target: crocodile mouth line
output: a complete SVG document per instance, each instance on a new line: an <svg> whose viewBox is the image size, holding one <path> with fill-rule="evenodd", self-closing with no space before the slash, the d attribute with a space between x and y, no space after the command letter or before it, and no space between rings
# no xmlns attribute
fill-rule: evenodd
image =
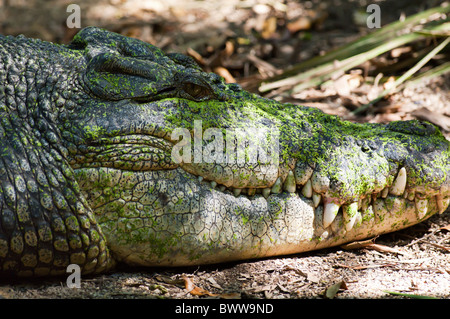
<svg viewBox="0 0 450 319"><path fill-rule="evenodd" d="M375 191L361 196L356 201L342 203L315 190L312 173L300 183L297 183L293 172L290 170L283 182L280 176L271 187L259 188L243 188L227 187L214 181L208 180L200 176L196 176L199 183L210 189L237 197L244 196L249 199L261 196L268 200L271 195L278 195L284 193L294 194L310 201L316 212L316 216L321 222L322 237L328 234L326 230L330 227L333 233L343 228L348 232L368 218L382 220L388 215L400 214L408 210L414 210L418 221L423 220L429 213L433 214L437 211L441 214L446 210L450 203L450 187L444 186L437 190L432 191L428 190L427 194L417 191L422 189L407 188L407 175L405 167L401 167L393 183L379 191Z"/></svg>

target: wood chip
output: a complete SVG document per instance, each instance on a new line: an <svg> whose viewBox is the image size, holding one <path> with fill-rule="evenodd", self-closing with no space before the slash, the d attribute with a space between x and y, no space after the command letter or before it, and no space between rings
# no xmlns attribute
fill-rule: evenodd
<svg viewBox="0 0 450 319"><path fill-rule="evenodd" d="M217 74L223 77L227 83L234 83L238 82L236 80L226 68L219 66L220 67L215 67L213 71Z"/></svg>

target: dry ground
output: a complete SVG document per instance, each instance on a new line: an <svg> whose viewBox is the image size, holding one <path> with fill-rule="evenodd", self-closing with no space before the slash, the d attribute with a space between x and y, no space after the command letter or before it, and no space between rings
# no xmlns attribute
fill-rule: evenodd
<svg viewBox="0 0 450 319"><path fill-rule="evenodd" d="M333 297L338 298L405 298L390 293L399 293L440 298L450 298L450 262L449 231L450 217L448 212L408 229L391 234L381 236L375 240L380 246L381 251L369 249L345 250L339 247L295 255L217 265L172 269L120 269L114 273L91 277L82 278L80 289L67 288L65 278L33 281L20 281L13 283L4 283L0 285L0 296L4 298L172 298L190 299L195 298L250 299L268 298L272 299L291 298L326 298L326 290L341 282L340 289Z"/></svg>
<svg viewBox="0 0 450 319"><path fill-rule="evenodd" d="M296 255L192 268L166 269L138 269L120 268L114 273L93 277L83 277L80 289L68 289L64 278L33 281L1 282L0 287L0 298L185 298L263 298L267 299L290 298L324 298L328 297L341 298L408 298L397 293L445 298L450 298L450 215L448 211L409 229L381 236L375 240L378 250L364 248L353 250L345 250L339 247ZM240 1L153 1L111 0L94 2L78 1L82 6L83 25L97 25L143 39L171 51L198 53L206 69L223 68L247 88L254 89L251 79L315 55L350 40L368 31L364 27L350 21L357 11L365 8L367 1L306 1L301 4L291 1L284 2L256 0ZM306 91L288 100L318 107L327 112L358 121L385 121L421 117L415 112L425 107L443 121L448 121L450 113L449 76L444 76L427 83L423 83L394 95L376 112L365 117L356 118L351 116L347 107L348 98L339 94L339 88L322 88ZM64 27L68 1L35 1L0 2L0 32L6 34L21 33L54 41L67 43L75 31ZM440 1L379 1L383 9L383 23L393 21L403 13L408 14L435 4ZM287 24L294 21L311 24L294 32L285 31ZM368 92L369 88L362 86L350 94L356 98ZM226 44L229 39L239 44L227 55ZM275 28L271 30L268 10L277 18ZM302 16L311 20L302 22ZM269 66L260 61L269 61Z"/></svg>

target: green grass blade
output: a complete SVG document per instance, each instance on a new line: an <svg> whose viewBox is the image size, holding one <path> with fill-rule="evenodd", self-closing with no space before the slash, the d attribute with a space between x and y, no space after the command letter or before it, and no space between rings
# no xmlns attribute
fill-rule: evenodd
<svg viewBox="0 0 450 319"><path fill-rule="evenodd" d="M437 46L432 50L413 67L406 72L395 81L393 86L388 89L385 89L379 96L368 103L360 107L352 112L355 114L359 114L363 112L372 105L379 101L387 95L394 91L397 87L409 78L427 63L439 52L450 42L450 37L448 37L444 40Z"/></svg>
<svg viewBox="0 0 450 319"><path fill-rule="evenodd" d="M410 294L402 293L389 291L382 291L384 292L393 295L401 296L416 299L439 299L431 296L418 295L412 294Z"/></svg>
<svg viewBox="0 0 450 319"><path fill-rule="evenodd" d="M446 13L450 12L450 5L446 6L433 8L416 14L407 18L403 21L396 21L380 29L344 46L331 51L324 55L313 58L298 64L279 75L272 78L267 82L262 83L259 90L263 92L282 87L292 87L297 85L292 93L294 93L305 88L317 85L321 83L321 77L325 81L330 78L324 75L328 72L340 72L348 70L348 66L354 67L353 60L362 61L363 62L374 57L371 53L376 52L384 53L385 51L381 49L386 43L400 39L409 34L398 34L401 32L411 32L412 26L419 24L421 25L423 19L429 18L432 14L439 13ZM430 34L447 32L448 28L444 28L445 31L438 31L443 27L438 25L438 29L434 28L424 30L422 36L429 36ZM334 65L336 60L340 61L341 68L337 70ZM420 38L416 32L416 36L411 36L410 42ZM366 52L368 59L361 59ZM299 82L310 80L309 84ZM299 72L310 69L302 73Z"/></svg>

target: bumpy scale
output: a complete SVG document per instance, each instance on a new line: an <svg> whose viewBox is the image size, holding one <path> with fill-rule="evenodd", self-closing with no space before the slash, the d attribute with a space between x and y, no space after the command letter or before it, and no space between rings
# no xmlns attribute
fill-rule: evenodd
<svg viewBox="0 0 450 319"><path fill-rule="evenodd" d="M350 123L308 107L279 103L251 94L213 74L204 73L191 59L179 54L166 54L152 45L96 28L86 28L79 32L68 47L20 37L0 37L0 273L34 276L63 274L69 263L80 264L84 273L97 273L110 269L117 262L150 266L184 266L294 253L323 248L404 228L419 222L437 212L444 213L450 202L450 144L433 125L420 121L394 122L386 125ZM272 161L264 161L259 153L256 161L238 161L237 144L243 142L260 146L276 143L278 147L270 153ZM222 161L195 160L200 156L221 155L205 137L214 135L219 142L221 133L226 134ZM172 155L175 146L184 146L183 154L176 161ZM175 133L178 128L188 132L183 143Z"/></svg>

